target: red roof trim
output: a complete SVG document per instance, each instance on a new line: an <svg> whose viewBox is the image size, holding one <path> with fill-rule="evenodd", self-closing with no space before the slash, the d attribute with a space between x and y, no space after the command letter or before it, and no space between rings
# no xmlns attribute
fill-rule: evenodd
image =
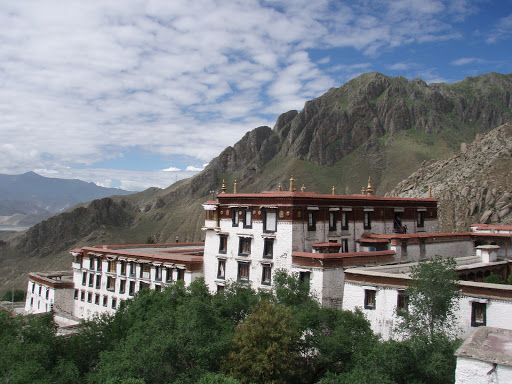
<svg viewBox="0 0 512 384"><path fill-rule="evenodd" d="M339 260L360 257L390 256L393 256L397 253L393 250L387 250L383 251L375 251L359 252L337 253L322 253L302 252L296 251L291 253L293 257L298 257L311 259L326 260Z"/></svg>

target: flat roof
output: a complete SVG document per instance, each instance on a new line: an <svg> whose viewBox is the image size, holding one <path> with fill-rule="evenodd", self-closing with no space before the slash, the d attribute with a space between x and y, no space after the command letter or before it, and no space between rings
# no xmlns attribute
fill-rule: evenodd
<svg viewBox="0 0 512 384"><path fill-rule="evenodd" d="M455 353L455 356L470 358L486 362L509 366L512 366L512 330L483 326L477 328L463 343Z"/></svg>
<svg viewBox="0 0 512 384"><path fill-rule="evenodd" d="M33 272L29 273L29 279L40 284L51 287L56 289L63 288L73 288L73 271L50 271L48 272Z"/></svg>

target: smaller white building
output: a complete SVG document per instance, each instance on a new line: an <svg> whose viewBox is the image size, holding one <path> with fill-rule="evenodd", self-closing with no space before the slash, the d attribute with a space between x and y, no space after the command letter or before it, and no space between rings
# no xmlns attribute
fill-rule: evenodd
<svg viewBox="0 0 512 384"><path fill-rule="evenodd" d="M29 274L29 278L25 306L25 312L29 314L43 313L53 311L57 311L72 314L73 308L73 277L71 271L58 271L54 272L34 272Z"/></svg>
<svg viewBox="0 0 512 384"><path fill-rule="evenodd" d="M480 327L471 334L464 342L460 348L456 351L457 361L455 376L455 384L487 384L491 383L500 384L505 384L512 383L512 330L489 327Z"/></svg>

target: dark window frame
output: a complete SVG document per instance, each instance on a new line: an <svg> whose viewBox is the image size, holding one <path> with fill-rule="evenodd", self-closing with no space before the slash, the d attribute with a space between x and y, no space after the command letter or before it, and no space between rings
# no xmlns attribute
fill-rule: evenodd
<svg viewBox="0 0 512 384"><path fill-rule="evenodd" d="M417 217L416 219L417 223L416 223L418 228L424 228L425 226L425 220L426 212L424 211L417 211Z"/></svg>
<svg viewBox="0 0 512 384"><path fill-rule="evenodd" d="M264 218L263 219L263 231L266 233L273 233L277 232L278 214L277 209L264 209L263 214ZM275 216L275 224L273 228L269 228L268 223L268 219L267 217L269 213L273 213Z"/></svg>
<svg viewBox="0 0 512 384"><path fill-rule="evenodd" d="M272 283L272 264L263 263L262 266L262 275L261 284L264 285L271 285Z"/></svg>
<svg viewBox="0 0 512 384"><path fill-rule="evenodd" d="M337 211L329 211L329 231L336 231L337 229L337 224L338 216ZM332 221L331 219L332 217Z"/></svg>
<svg viewBox="0 0 512 384"><path fill-rule="evenodd" d="M475 301L471 302L471 326L474 327L486 326L487 322L487 303L483 303ZM482 320L477 319L477 313L478 309L482 311Z"/></svg>
<svg viewBox="0 0 512 384"><path fill-rule="evenodd" d="M238 262L237 273L237 281L242 282L249 282L250 280L250 263L248 262ZM247 273L242 276L242 270L247 271Z"/></svg>
<svg viewBox="0 0 512 384"><path fill-rule="evenodd" d="M365 289L364 292L365 293L364 300L364 309L373 310L377 309L376 308L376 290L369 289Z"/></svg>
<svg viewBox="0 0 512 384"><path fill-rule="evenodd" d="M219 248L218 253L222 254L226 254L227 252L228 235L224 234L220 234L219 237Z"/></svg>
<svg viewBox="0 0 512 384"><path fill-rule="evenodd" d="M341 221L342 230L348 230L349 228L349 219L348 212L342 211L341 218L342 223Z"/></svg>
<svg viewBox="0 0 512 384"><path fill-rule="evenodd" d="M307 213L307 230L310 231L316 231L316 227L317 217L316 212L318 211L308 210Z"/></svg>
<svg viewBox="0 0 512 384"><path fill-rule="evenodd" d="M238 255L243 256L247 256L251 254L252 246L252 238L250 237L240 237L239 240ZM244 247L245 242L246 243L248 244L248 251L247 251L243 249L247 247Z"/></svg>
<svg viewBox="0 0 512 384"><path fill-rule="evenodd" d="M364 215L363 222L364 229L371 229L372 227L372 211L364 211Z"/></svg>
<svg viewBox="0 0 512 384"><path fill-rule="evenodd" d="M252 228L252 212L251 208L246 208L242 210L243 214L243 228L247 228L248 229ZM250 221L251 222L247 223L247 217L248 213L250 217Z"/></svg>
<svg viewBox="0 0 512 384"><path fill-rule="evenodd" d="M217 278L218 279L225 280L226 270L226 259L218 259ZM221 274L221 266L223 266L223 270Z"/></svg>
<svg viewBox="0 0 512 384"><path fill-rule="evenodd" d="M409 302L409 296L405 291L401 290L400 289L397 293L397 311L408 312Z"/></svg>
<svg viewBox="0 0 512 384"><path fill-rule="evenodd" d="M231 208L232 222L232 227L239 227L239 208Z"/></svg>
<svg viewBox="0 0 512 384"><path fill-rule="evenodd" d="M269 259L273 259L273 253L274 243L274 239L272 238L264 238L263 258Z"/></svg>

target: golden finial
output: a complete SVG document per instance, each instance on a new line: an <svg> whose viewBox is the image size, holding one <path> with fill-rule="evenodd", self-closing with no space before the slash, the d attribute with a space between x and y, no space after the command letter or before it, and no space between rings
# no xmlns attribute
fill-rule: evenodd
<svg viewBox="0 0 512 384"><path fill-rule="evenodd" d="M293 176L293 174L289 180L289 190L290 192L294 192L296 191L295 184L295 180Z"/></svg>
<svg viewBox="0 0 512 384"><path fill-rule="evenodd" d="M366 194L368 195L372 195L374 194L374 190L372 185L371 182L371 177L369 177L368 180L368 185L366 189Z"/></svg>
<svg viewBox="0 0 512 384"><path fill-rule="evenodd" d="M333 185L331 189L331 194L334 195L336 194L336 189L334 185Z"/></svg>
<svg viewBox="0 0 512 384"><path fill-rule="evenodd" d="M301 192L304 192L306 189L305 185L303 183L301 187Z"/></svg>
<svg viewBox="0 0 512 384"><path fill-rule="evenodd" d="M431 198L433 197L432 192L432 187L433 186L429 185L428 192L428 197Z"/></svg>
<svg viewBox="0 0 512 384"><path fill-rule="evenodd" d="M277 191L278 189L278 191L282 191L283 190L282 187L281 181L278 185Z"/></svg>
<svg viewBox="0 0 512 384"><path fill-rule="evenodd" d="M221 193L226 193L227 190L224 178L222 181L221 189Z"/></svg>
<svg viewBox="0 0 512 384"><path fill-rule="evenodd" d="M361 194L364 195L366 194L366 189L363 185L361 188Z"/></svg>
<svg viewBox="0 0 512 384"><path fill-rule="evenodd" d="M233 185L233 193L236 194L237 192L237 180L235 177Z"/></svg>

